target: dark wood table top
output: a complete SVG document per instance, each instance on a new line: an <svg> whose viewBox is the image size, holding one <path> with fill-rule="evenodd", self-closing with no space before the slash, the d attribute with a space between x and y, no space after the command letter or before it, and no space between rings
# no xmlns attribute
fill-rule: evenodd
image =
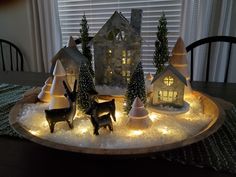
<svg viewBox="0 0 236 177"><path fill-rule="evenodd" d="M151 176L179 176L204 177L202 176L211 177L230 177L235 175L224 172L217 172L209 168L200 168L168 161L152 154L153 155L142 157L109 157L89 155L69 152L48 148L24 139L20 139L4 136L0 136L0 177L8 177L55 176L122 176L137 176L135 177L144 176L146 177ZM213 96L220 97L236 105L236 84L211 83L193 82L192 85L194 89L201 91ZM24 72L25 73L13 72L0 72L0 83L8 83L24 85L38 86L42 86L49 74Z"/></svg>

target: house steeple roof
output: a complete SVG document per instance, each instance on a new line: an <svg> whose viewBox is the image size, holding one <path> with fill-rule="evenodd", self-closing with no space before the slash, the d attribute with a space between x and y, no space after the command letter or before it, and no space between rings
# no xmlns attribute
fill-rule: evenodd
<svg viewBox="0 0 236 177"><path fill-rule="evenodd" d="M169 70L175 75L186 85L187 85L187 82L185 77L174 67L170 64L160 73L155 75L152 81L152 83L153 83L165 73Z"/></svg>
<svg viewBox="0 0 236 177"><path fill-rule="evenodd" d="M189 79L188 65L187 62L187 54L184 42L182 38L180 37L179 37L172 51L172 56L171 56L169 61L181 74L185 76L186 79Z"/></svg>
<svg viewBox="0 0 236 177"><path fill-rule="evenodd" d="M106 22L102 27L96 34L93 39L93 42L97 42L95 41L99 39L99 37L105 38L103 37L107 36L110 31L114 29L116 30L119 29L121 30L126 29L134 36L140 39L141 41L141 39L140 35L137 34L135 30L130 24L129 22L121 12L115 11L113 14Z"/></svg>

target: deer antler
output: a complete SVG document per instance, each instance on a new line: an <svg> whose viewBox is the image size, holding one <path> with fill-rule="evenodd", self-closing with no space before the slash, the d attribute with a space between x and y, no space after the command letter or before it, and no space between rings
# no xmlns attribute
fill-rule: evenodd
<svg viewBox="0 0 236 177"><path fill-rule="evenodd" d="M73 92L76 92L77 80L75 80L74 85Z"/></svg>
<svg viewBox="0 0 236 177"><path fill-rule="evenodd" d="M69 97L71 94L71 93L65 81L63 79L63 84L67 94Z"/></svg>
<svg viewBox="0 0 236 177"><path fill-rule="evenodd" d="M76 92L77 80L75 80L74 85L73 91L71 92L67 85L65 81L63 81L63 85L64 85L66 91L66 95L69 97L72 102L74 102L76 99Z"/></svg>

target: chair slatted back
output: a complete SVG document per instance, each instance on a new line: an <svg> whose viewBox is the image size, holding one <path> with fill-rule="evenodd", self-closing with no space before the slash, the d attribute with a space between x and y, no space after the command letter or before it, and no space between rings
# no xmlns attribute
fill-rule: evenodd
<svg viewBox="0 0 236 177"><path fill-rule="evenodd" d="M226 61L226 65L224 79L224 83L226 83L228 79L229 67L231 58L232 44L236 44L236 37L228 36L214 36L210 37L204 38L194 42L186 47L187 52L191 51L191 59L190 57L191 66L190 64L191 69L190 74L191 72L191 76L190 77L192 82L193 78L193 72L194 50L195 48L204 44L208 44L207 58L206 67L206 77L205 81L207 82L209 81L210 63L211 51L212 47L212 43L217 42L224 42L229 43L229 44Z"/></svg>
<svg viewBox="0 0 236 177"><path fill-rule="evenodd" d="M14 44L6 40L2 39L0 39L0 52L1 62L2 68L0 68L4 71L23 71L24 69L24 65L23 56L19 48ZM10 66L8 68L8 64L9 62ZM7 60L10 59L10 61Z"/></svg>

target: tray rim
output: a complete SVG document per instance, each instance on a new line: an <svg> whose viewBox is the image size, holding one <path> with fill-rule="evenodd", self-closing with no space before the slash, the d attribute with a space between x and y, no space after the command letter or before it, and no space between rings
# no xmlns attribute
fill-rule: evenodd
<svg viewBox="0 0 236 177"><path fill-rule="evenodd" d="M82 147L74 146L55 142L44 139L41 138L32 134L24 128L24 125L17 121L17 117L21 108L22 108L25 103L35 103L38 101L37 96L39 92L39 88L33 88L26 92L23 98L14 105L9 114L9 122L11 126L14 130L25 138L31 141L41 145L56 149L67 151L96 155L136 155L146 155L159 152L165 151L182 147L195 143L206 138L218 130L223 123L225 118L225 113L220 105L214 98L203 93L198 91L193 91L194 94L201 95L203 98L208 100L216 107L218 116L208 124L208 126L198 133L186 139L172 143L161 145L133 148L121 148L117 149L113 148L109 149L103 148Z"/></svg>

